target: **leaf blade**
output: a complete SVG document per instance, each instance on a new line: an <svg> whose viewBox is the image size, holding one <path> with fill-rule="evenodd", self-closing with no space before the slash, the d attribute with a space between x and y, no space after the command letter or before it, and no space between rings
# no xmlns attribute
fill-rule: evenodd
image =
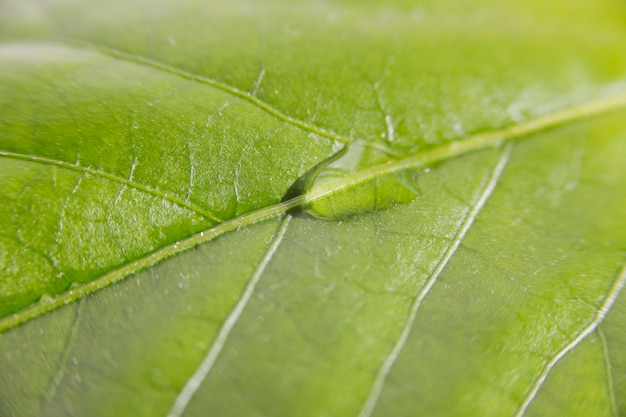
<svg viewBox="0 0 626 417"><path fill-rule="evenodd" d="M343 210L352 198L350 192L396 168L424 192L413 203L321 223L294 212L282 246L273 254L208 376L188 406L187 415L203 415L212 410L221 415L358 415L381 365L401 335L414 297L428 287L428 295L383 388L373 415L412 415L417 407L431 415L512 415L549 363L597 314L623 257L624 227L624 114L620 104L594 110L592 104L624 100L623 9L609 0L594 4L559 1L485 5L480 13L471 5L443 2L434 5L306 4L296 2L183 4L176 11L166 4L124 3L124 16L113 16L120 3L52 3L6 2L1 5L0 93L2 151L61 161L46 168L21 161L0 160L9 196L1 254L2 265L16 265L48 278L50 248L88 242L77 253L92 261L81 273L87 284L52 300L51 314L23 316L1 332L0 414L153 415L168 409L206 354L262 255L281 215L329 191L344 198ZM624 400L622 346L623 300L622 293L597 331L555 362L527 410L531 413L619 413ZM431 288L427 283L480 193L498 160L493 145L501 134L515 140L510 162L501 180ZM292 184L325 160L348 174L331 188L314 184L305 195L280 202ZM31 220L48 206L58 213L43 231L53 237L46 248ZM89 240L90 233L64 236L57 229L78 230L99 220L110 228L102 240ZM120 234L131 240L139 231L144 223L158 236L134 251L125 243L116 247ZM359 158L330 161L340 145L327 139L350 141ZM98 52L58 46L72 37L105 48ZM154 227L147 215L161 199L173 203L156 216L167 221ZM194 218L199 209L226 221L215 227ZM572 406L571 398L587 393L588 408ZM422 168L424 154L433 156L430 172ZM115 215L115 203L122 201L127 209ZM39 256L40 268L24 262ZM584 382L564 384L576 374ZM29 303L26 296L8 311ZM177 200L190 212L176 212ZM202 86L193 77L215 84ZM120 250L117 260L107 250Z"/></svg>

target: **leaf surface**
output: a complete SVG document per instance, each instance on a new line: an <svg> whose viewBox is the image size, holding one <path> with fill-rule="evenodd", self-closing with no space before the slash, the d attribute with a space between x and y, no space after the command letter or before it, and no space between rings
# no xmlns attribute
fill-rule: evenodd
<svg viewBox="0 0 626 417"><path fill-rule="evenodd" d="M626 414L626 302L623 288L626 281L626 73L624 5L610 0L461 4L346 2L138 2L3 2L0 6L0 225L0 415L271 416L520 416L524 415L613 416Z"/></svg>

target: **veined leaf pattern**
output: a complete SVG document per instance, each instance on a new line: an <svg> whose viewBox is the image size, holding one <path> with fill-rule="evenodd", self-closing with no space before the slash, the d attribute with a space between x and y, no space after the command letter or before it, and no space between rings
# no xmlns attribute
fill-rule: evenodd
<svg viewBox="0 0 626 417"><path fill-rule="evenodd" d="M621 415L626 411L625 301L626 129L625 9L615 2L447 2L242 2L62 1L10 1L0 4L0 218L0 416L100 415L406 416L419 414L448 416Z"/></svg>

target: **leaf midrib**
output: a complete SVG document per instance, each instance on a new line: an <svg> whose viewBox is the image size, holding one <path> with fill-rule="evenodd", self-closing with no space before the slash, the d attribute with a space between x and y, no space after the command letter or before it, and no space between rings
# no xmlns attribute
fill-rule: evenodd
<svg viewBox="0 0 626 417"><path fill-rule="evenodd" d="M190 236L178 242L164 246L140 258L134 260L98 277L78 288L59 294L50 302L43 303L37 302L22 310L0 320L0 333L45 313L75 301L85 296L122 280L128 276L177 254L209 241L225 233L274 217L282 215L288 211L328 195L342 191L356 184L366 182L377 176L418 167L447 160L515 139L519 139L548 129L611 112L626 107L626 93L623 93L588 102L501 129L478 133L462 140L382 164L359 171L335 181L313 189L306 193L290 200L269 206L222 222L206 230ZM275 109L268 104L245 92L236 88L138 55L128 54L111 48L74 39L73 42L83 42L91 48L107 48L116 58L150 66L155 69L164 71L219 88L251 101L282 120L334 140L349 143L353 140L322 129L286 115ZM8 153L0 150L0 156ZM24 155L14 154L24 159ZM126 180L110 174L117 179Z"/></svg>
<svg viewBox="0 0 626 417"><path fill-rule="evenodd" d="M607 113L626 106L626 93L592 101L546 115L498 130L483 132L470 136L460 141L456 141L430 150L414 154L382 164L370 167L325 184L307 193L307 202L312 201L339 192L356 184L367 182L378 176L384 175L404 170L412 169L460 156L481 149L494 146L498 146L507 141L524 137L552 128Z"/></svg>

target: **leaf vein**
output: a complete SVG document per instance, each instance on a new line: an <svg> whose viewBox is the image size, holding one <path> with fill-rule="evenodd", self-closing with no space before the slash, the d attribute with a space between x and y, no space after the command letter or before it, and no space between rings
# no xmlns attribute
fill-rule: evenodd
<svg viewBox="0 0 626 417"><path fill-rule="evenodd" d="M607 342L602 328L598 326L596 330L601 344L604 361L607 387L609 396L612 415L615 417L619 417L619 415L616 401L615 388L613 380L611 360L609 355Z"/></svg>
<svg viewBox="0 0 626 417"><path fill-rule="evenodd" d="M460 141L456 141L427 151L411 154L406 157L393 160L387 163L373 166L342 178L325 184L309 194L308 200L314 200L347 188L357 183L362 183L378 176L420 167L429 164L449 159L488 147L499 146L503 143L524 137L562 125L604 114L626 106L626 94L607 97L538 117L520 124L509 126L502 129L483 132L470 136Z"/></svg>
<svg viewBox="0 0 626 417"><path fill-rule="evenodd" d="M0 157L22 160L41 164L50 165L96 176L118 183L169 201L178 205L186 208L216 223L224 222L213 213L198 206L190 202L170 194L139 183L133 180L124 178L92 168L75 164L68 163L64 161L36 156L4 151L0 151Z"/></svg>
<svg viewBox="0 0 626 417"><path fill-rule="evenodd" d="M291 217L287 216L280 224L276 232L268 249L249 280L240 298L220 329L200 366L196 370L180 392L175 401L167 417L180 417L193 397L196 392L207 377L218 358L233 328L241 316L255 289L258 282L278 248L283 239L289 224Z"/></svg>
<svg viewBox="0 0 626 417"><path fill-rule="evenodd" d="M86 49L114 59L133 63L170 74L215 88L247 101L282 121L325 138L350 144L354 139L323 128L288 115L270 104L256 97L256 88L251 92L247 92L238 88L220 81L185 70L141 55L123 51L112 47L81 39L62 37L65 42L76 48ZM255 82L255 87L259 88L256 83L260 84L266 74L264 68Z"/></svg>
<svg viewBox="0 0 626 417"><path fill-rule="evenodd" d="M300 196L293 199L260 209L218 224L208 229L192 235L181 241L163 246L152 252L118 267L73 290L60 294L44 303L37 302L9 316L0 319L0 333L17 326L40 315L54 310L121 281L131 275L149 267L170 257L212 240L226 233L237 230L242 227L264 221L274 217L281 216L290 210L303 205L304 197Z"/></svg>
<svg viewBox="0 0 626 417"><path fill-rule="evenodd" d="M523 416L534 399L551 371L560 360L577 346L600 325L614 304L626 283L626 262L625 262L617 277L610 289L607 296L593 318L571 341L555 354L549 362L545 366L535 381L527 392L515 416L519 417Z"/></svg>
<svg viewBox="0 0 626 417"><path fill-rule="evenodd" d="M579 106L543 116L512 127L481 133L467 138L461 142L456 142L427 151L409 155L402 159L363 170L338 182L319 187L304 195L299 196L290 200L262 208L219 223L206 230L190 236L176 244L169 244L106 273L96 278L76 291L64 293L55 298L54 303L34 304L10 316L0 319L0 333L44 313L55 309L122 280L130 275L181 252L192 248L238 228L271 218L331 193L340 191L357 181L363 182L376 176L446 160L492 146L499 145L504 141L523 138L543 130L579 120L596 116L613 111L626 106L626 94L586 103ZM11 154L0 150L0 156L13 157L19 159L31 160L81 171L90 170L82 166L27 155ZM130 182L125 179L113 176L115 180L125 183ZM111 175L94 171L94 175ZM167 198L165 193L162 198Z"/></svg>
<svg viewBox="0 0 626 417"><path fill-rule="evenodd" d="M77 304L73 319L71 324L70 329L64 344L61 356L58 361L56 370L54 375L49 382L49 384L44 396L41 401L40 408L43 412L56 394L60 384L65 375L70 354L70 351L76 340L78 333L78 329L80 326L80 319L84 303L83 300Z"/></svg>
<svg viewBox="0 0 626 417"><path fill-rule="evenodd" d="M454 239L448 247L434 270L427 280L426 284L420 293L415 298L410 308L408 317L398 340L385 360L376 377L367 398L360 412L358 417L370 417L375 408L387 378L406 343L422 303L455 252L463 239L494 190L508 161L511 152L512 144L508 143L503 149L496 165L484 188L465 219Z"/></svg>

